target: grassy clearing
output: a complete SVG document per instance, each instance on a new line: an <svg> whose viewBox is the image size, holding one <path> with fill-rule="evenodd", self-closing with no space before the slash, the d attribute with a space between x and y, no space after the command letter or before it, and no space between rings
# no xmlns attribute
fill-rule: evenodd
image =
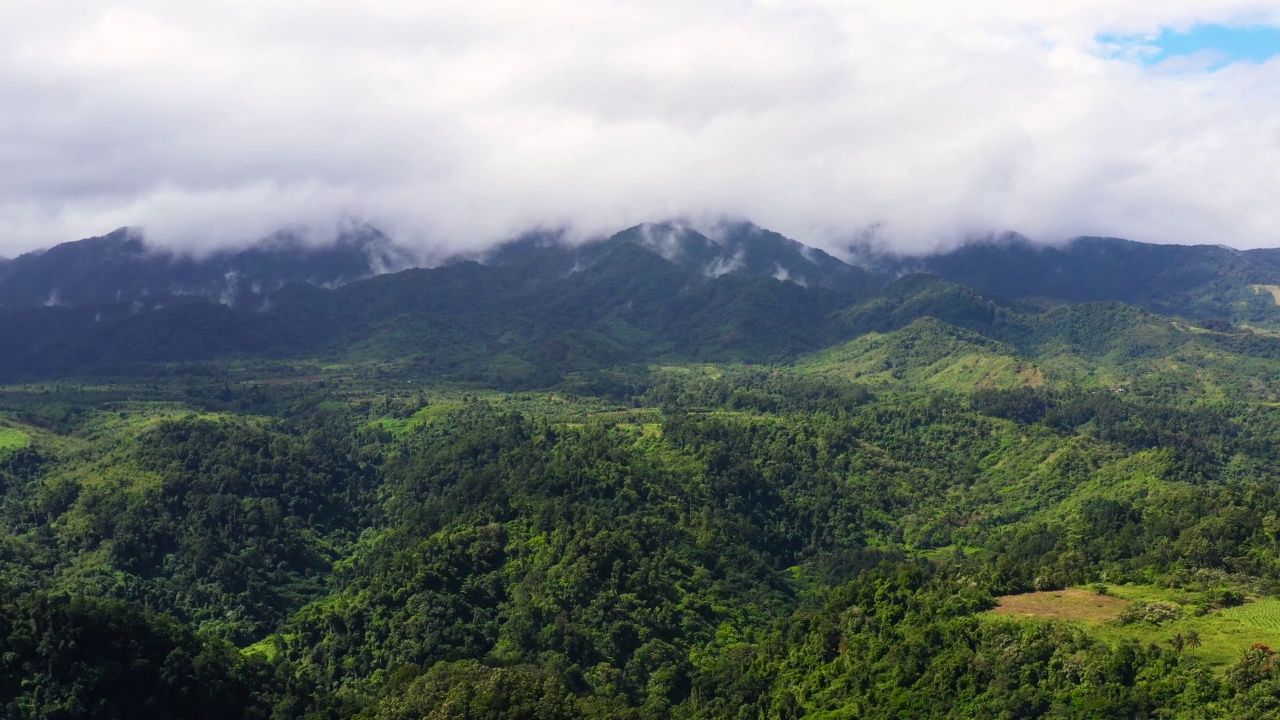
<svg viewBox="0 0 1280 720"><path fill-rule="evenodd" d="M1256 642L1280 648L1280 600L1268 599L1255 600L1240 607L1214 611L1196 617L1192 607L1199 594L1139 585L1111 586L1108 595L1100 595L1088 589L1078 588L1001 597L996 608L988 612L988 616L1035 620L1051 620L1075 623L1086 627L1100 639L1113 644L1127 640L1168 647L1175 634L1193 631L1199 635L1202 645L1184 652L1219 673L1238 660L1242 653ZM1133 602L1159 601L1179 604L1184 610L1182 618L1157 625L1146 623L1120 624L1117 619L1121 612Z"/></svg>
<svg viewBox="0 0 1280 720"><path fill-rule="evenodd" d="M1129 601L1109 595L1101 595L1089 590L1075 588L1058 591L1037 592L998 598L998 606L990 612L994 614L1025 618L1050 619L1099 624L1119 615L1122 610L1129 605Z"/></svg>
<svg viewBox="0 0 1280 720"><path fill-rule="evenodd" d="M0 458L9 453L26 448L30 443L31 439L27 434L19 430L12 428L0 426Z"/></svg>

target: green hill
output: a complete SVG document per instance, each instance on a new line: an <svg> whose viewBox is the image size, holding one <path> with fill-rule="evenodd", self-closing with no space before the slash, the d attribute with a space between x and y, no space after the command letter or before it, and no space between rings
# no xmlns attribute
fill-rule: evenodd
<svg viewBox="0 0 1280 720"><path fill-rule="evenodd" d="M1043 374L1030 361L1020 357L1015 347L948 324L931 317L922 317L901 329L885 334L871 333L837 347L826 349L800 359L796 366L804 372L836 376L869 384L968 391L993 388L1036 387L1044 384Z"/></svg>
<svg viewBox="0 0 1280 720"><path fill-rule="evenodd" d="M1039 301L922 274L862 275L753 227L729 226L713 237L673 225L639 228L579 249L532 235L482 258L387 274L329 289L299 282L271 294L269 308L189 301L157 307L22 307L0 315L0 717L23 718L227 717L314 720L445 718L1262 718L1274 716L1280 685L1273 617L1280 595L1280 333L1235 322L1159 314L1150 298ZM1150 276L1194 295L1205 279L1170 259ZM1140 253L1113 268L1116 277L1146 271Z"/></svg>
<svg viewBox="0 0 1280 720"><path fill-rule="evenodd" d="M1015 235L992 241L971 243L953 250L919 258L894 258L865 253L871 263L887 272L926 272L993 294L1045 307L1065 303L1115 301L1144 307L1154 312L1196 320L1223 319L1236 323L1254 323L1274 328L1280 320L1280 308L1263 288L1280 284L1280 267L1274 250L1240 251L1221 246L1190 246L1145 244L1113 238L1080 238L1058 246L1043 245Z"/></svg>

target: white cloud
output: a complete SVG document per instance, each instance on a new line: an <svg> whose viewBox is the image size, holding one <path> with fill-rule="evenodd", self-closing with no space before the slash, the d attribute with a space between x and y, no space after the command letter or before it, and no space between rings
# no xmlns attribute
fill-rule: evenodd
<svg viewBox="0 0 1280 720"><path fill-rule="evenodd" d="M1098 33L1135 35L1202 22L1280 22L1273 0L1099 0L957 3L940 0L851 1L797 0L436 2L302 0L162 2L9 2L0 32L0 255L104 232L121 225L144 226L151 240L196 249L251 240L281 227L307 225L322 231L363 217L408 243L473 249L529 227L570 225L582 236L665 218L745 217L811 244L831 248L869 232L905 250L924 248L976 234L1014 230L1049 241L1080 234L1107 234L1161 242L1209 242L1245 246L1280 246L1280 60L1199 73L1196 66L1147 67L1098 47Z"/></svg>

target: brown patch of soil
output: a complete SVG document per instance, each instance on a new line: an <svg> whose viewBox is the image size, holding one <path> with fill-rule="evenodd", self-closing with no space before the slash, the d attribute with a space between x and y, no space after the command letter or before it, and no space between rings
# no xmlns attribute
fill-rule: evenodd
<svg viewBox="0 0 1280 720"><path fill-rule="evenodd" d="M1023 617L1034 617L1100 623L1119 614L1129 602L1120 598L1100 594L1084 589L1067 589L1065 590L1036 592L997 598L997 606L991 613Z"/></svg>

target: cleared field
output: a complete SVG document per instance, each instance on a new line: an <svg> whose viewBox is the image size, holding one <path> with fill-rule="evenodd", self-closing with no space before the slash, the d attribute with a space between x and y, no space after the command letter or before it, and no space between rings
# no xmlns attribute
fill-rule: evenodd
<svg viewBox="0 0 1280 720"><path fill-rule="evenodd" d="M1185 655L1198 659L1217 672L1221 672L1240 659L1242 653L1256 642L1280 648L1280 599L1257 599L1242 606L1195 616L1191 607L1197 594L1140 585L1110 586L1109 595L1099 595L1088 589L1078 588L999 597L997 607L987 612L989 616L1033 620L1054 620L1081 624L1102 640L1113 643L1129 640L1168 647L1175 634L1193 631L1200 637L1202 645L1185 651ZM1145 623L1122 625L1107 621L1116 617L1126 606L1135 601L1160 601L1177 603L1184 608L1184 617L1157 626Z"/></svg>
<svg viewBox="0 0 1280 720"><path fill-rule="evenodd" d="M998 605L991 613L1030 618L1042 618L1094 623L1099 623L1116 616L1128 605L1129 601L1108 595L1100 595L1092 591L1078 588L1058 591L1037 592L998 598Z"/></svg>

